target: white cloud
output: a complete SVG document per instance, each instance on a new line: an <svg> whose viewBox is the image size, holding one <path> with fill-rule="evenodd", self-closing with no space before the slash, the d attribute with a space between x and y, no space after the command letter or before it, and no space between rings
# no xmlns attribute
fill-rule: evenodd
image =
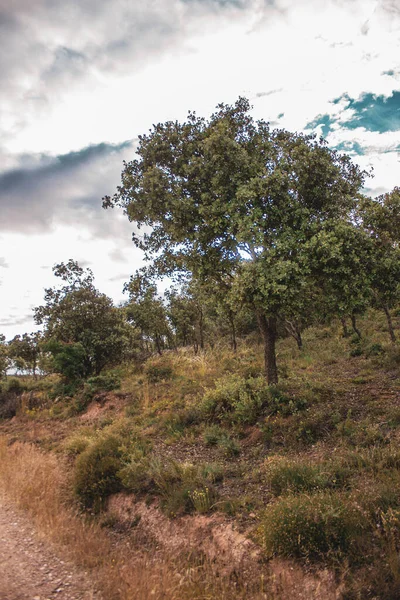
<svg viewBox="0 0 400 600"><path fill-rule="evenodd" d="M398 154L395 150L396 132L380 134L360 128L351 130L340 126L353 115L343 94L355 99L366 93L389 96L394 89L400 89L400 41L396 32L400 22L399 6L397 0L256 0L226 3L215 0L155 0L151 3L97 0L17 0L0 6L0 34L3 46L0 61L1 96L0 157L2 172L18 173L13 193L3 196L2 218L8 229L0 239L0 254L10 267L2 270L2 320L14 321L6 331L19 333L17 322L42 300L43 287L54 284L48 268L71 257L91 262L99 288L118 299L122 276L140 266L140 257L130 241L132 225L118 212L102 212L99 199L117 186L123 158L133 158L133 148L77 164L74 169L54 169L60 156L104 142L118 144L147 131L154 122L184 118L190 108L207 117L218 102L232 103L239 95L247 95L254 105L254 115L293 130L300 130L319 115L327 113L338 120L329 140L332 145L358 141L368 154L355 159L364 167L373 164L376 178L369 183L372 191L384 191L398 184ZM32 232L27 236L17 232L18 227ZM334 105L331 100L341 97L341 101ZM29 169L32 175L22 179Z"/></svg>

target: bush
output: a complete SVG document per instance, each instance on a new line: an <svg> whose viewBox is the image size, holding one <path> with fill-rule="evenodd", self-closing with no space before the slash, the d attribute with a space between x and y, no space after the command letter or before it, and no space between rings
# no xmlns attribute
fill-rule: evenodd
<svg viewBox="0 0 400 600"><path fill-rule="evenodd" d="M122 486L121 481L118 474L122 466L122 453L123 439L115 435L106 435L88 446L77 459L75 466L74 479L74 485L75 491L83 506L98 511L101 507L103 502L107 496L120 490Z"/></svg>
<svg viewBox="0 0 400 600"><path fill-rule="evenodd" d="M228 435L223 435L218 442L218 446L222 451L223 454L227 457L237 457L240 453L240 447L237 441L233 439Z"/></svg>
<svg viewBox="0 0 400 600"><path fill-rule="evenodd" d="M203 436L204 442L207 446L216 446L220 440L225 435L225 431L221 427L217 425L212 425L205 428Z"/></svg>
<svg viewBox="0 0 400 600"><path fill-rule="evenodd" d="M366 352L366 356L369 357L374 356L378 356L384 353L386 351L380 343L373 343L367 347Z"/></svg>
<svg viewBox="0 0 400 600"><path fill-rule="evenodd" d="M153 493L161 498L161 507L170 516L175 516L179 514L192 512L194 510L207 513L215 502L216 494L213 483L221 480L223 476L220 467L212 464L196 465L169 460L165 463L159 460L136 452L120 471L120 477L123 484L126 488L137 493L142 492Z"/></svg>
<svg viewBox="0 0 400 600"><path fill-rule="evenodd" d="M264 545L268 554L309 559L314 560L336 558L344 554L351 554L352 549L356 551L358 542L363 534L371 529L371 525L361 508L341 495L327 492L322 492L310 496L303 494L296 496L285 497L267 507L262 520L261 532Z"/></svg>
<svg viewBox="0 0 400 600"><path fill-rule="evenodd" d="M265 378L261 377L244 379L238 375L229 375L216 382L215 388L207 391L204 396L201 408L205 418L241 424L254 424L261 414L275 415L280 414L286 416L305 408L306 404L304 400L290 398L281 392L278 388L268 386Z"/></svg>
<svg viewBox="0 0 400 600"><path fill-rule="evenodd" d="M4 392L0 392L0 419L11 419L16 415L19 404L18 396L14 393Z"/></svg>
<svg viewBox="0 0 400 600"><path fill-rule="evenodd" d="M284 493L291 492L297 493L300 492L322 490L328 488L338 487L344 484L349 475L349 471L338 464L325 464L321 463L313 464L311 462L297 459L292 459L281 457L272 457L265 462L264 471L267 482L273 494L278 496Z"/></svg>
<svg viewBox="0 0 400 600"><path fill-rule="evenodd" d="M159 363L148 363L145 368L145 372L147 376L149 383L157 383L162 381L171 379L173 374L173 370L171 366L167 364Z"/></svg>
<svg viewBox="0 0 400 600"><path fill-rule="evenodd" d="M71 436L67 438L63 444L63 448L67 455L72 456L77 456L86 450L89 446L94 440L94 432L87 428L83 428L71 434Z"/></svg>
<svg viewBox="0 0 400 600"><path fill-rule="evenodd" d="M26 389L26 387L21 380L15 377L10 377L12 378L7 379L4 384L4 392L7 392L17 394L22 394Z"/></svg>

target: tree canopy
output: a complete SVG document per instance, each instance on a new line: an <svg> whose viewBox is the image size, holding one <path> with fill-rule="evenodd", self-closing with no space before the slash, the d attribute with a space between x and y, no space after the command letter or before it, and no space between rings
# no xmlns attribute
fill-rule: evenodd
<svg viewBox="0 0 400 600"><path fill-rule="evenodd" d="M78 373L83 377L98 373L107 365L118 363L122 358L129 334L122 310L114 307L112 300L97 290L93 284L93 275L89 268L85 270L75 261L71 260L66 264L62 263L53 267L53 273L67 284L57 288L45 289L45 303L35 309L35 323L44 325L45 340L53 342L47 347L55 356L60 355L57 363L68 365L68 372ZM73 369L69 369L71 360L74 364ZM75 346L71 349L66 350L66 346ZM76 366L77 359L80 364Z"/></svg>
<svg viewBox="0 0 400 600"><path fill-rule="evenodd" d="M172 122L155 125L147 135L140 136L136 159L124 165L121 185L114 196L104 198L103 207L121 206L131 220L143 229L143 235L135 234L133 239L160 273L190 272L200 280L231 278L233 282L231 300L234 305L239 299L250 306L255 313L264 342L266 375L270 384L277 381L275 342L278 316L304 311L304 298L326 273L313 268L313 241L322 231L335 230L339 223L352 227L352 218L366 173L353 164L349 158L329 149L324 141L314 137L271 128L265 121L252 119L249 102L241 97L233 106L220 104L208 120L190 112L184 123Z"/></svg>

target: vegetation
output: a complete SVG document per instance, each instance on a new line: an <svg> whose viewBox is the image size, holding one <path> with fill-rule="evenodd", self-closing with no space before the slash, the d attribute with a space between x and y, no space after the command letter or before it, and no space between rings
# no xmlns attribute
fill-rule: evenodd
<svg viewBox="0 0 400 600"><path fill-rule="evenodd" d="M251 119L248 102L241 99L233 106L221 105L208 121L190 113L186 122L158 125L140 139L137 159L125 165L118 194L104 200L105 206L122 206L130 219L146 227L143 237L134 238L150 260L147 267L133 274L124 287L128 301L118 308L94 286L93 274L72 260L53 267L61 286L45 290L44 304L35 309L35 320L44 330L0 341L0 418L5 440L0 449L5 468L0 479L21 500L29 487L18 457L45 465L58 490L44 490L61 514L69 515L81 537L85 518L97 529L108 557L116 557L121 583L109 598L131 598L133 586L142 585L143 597L163 597L163 588L153 583L156 592L124 575L122 548L134 547L141 557L162 545L154 532L139 523L146 511L156 514L157 528L190 527L189 522L207 523L210 546L219 536L210 535L215 525L227 531L226 517L249 538L267 564L255 563L249 550L250 566L238 575L237 588L207 572L210 548L185 547L186 556L176 556L190 573L193 556L201 556L196 573L207 573L207 598L289 598L291 587L276 588L273 569L282 559L305 578L329 571L342 598L392 600L400 595L400 430L399 385L400 351L397 333L400 325L399 188L374 200L359 193L366 174L315 138L271 129L265 122ZM195 576L187 583L180 567L168 563L170 597L204 598ZM133 507L127 523L109 511L114 498ZM161 294L157 285L159 276L172 276L171 287ZM32 482L38 513L45 512L39 491ZM171 572L182 574L182 589ZM65 522L56 521L66 539ZM113 528L112 541L103 528Z"/></svg>

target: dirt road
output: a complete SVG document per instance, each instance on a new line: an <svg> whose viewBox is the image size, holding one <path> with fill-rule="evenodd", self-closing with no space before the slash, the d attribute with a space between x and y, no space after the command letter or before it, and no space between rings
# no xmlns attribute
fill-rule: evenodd
<svg viewBox="0 0 400 600"><path fill-rule="evenodd" d="M26 516L7 505L0 495L0 600L66 600L100 600L100 596L94 589L86 573L78 569L63 559L57 551L46 542L40 540Z"/></svg>

